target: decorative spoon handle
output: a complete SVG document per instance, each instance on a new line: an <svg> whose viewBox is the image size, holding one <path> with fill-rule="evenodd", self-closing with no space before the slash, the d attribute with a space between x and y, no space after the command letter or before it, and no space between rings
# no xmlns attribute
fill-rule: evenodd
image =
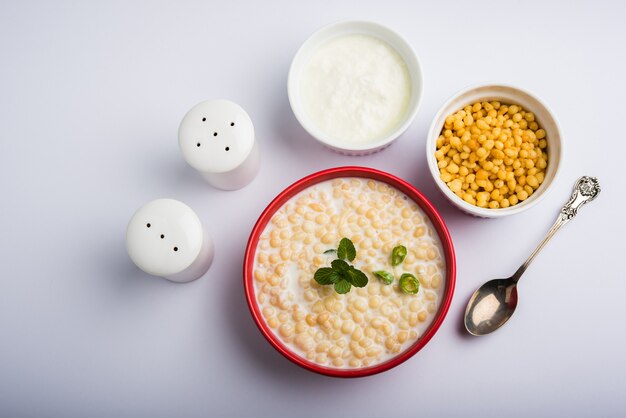
<svg viewBox="0 0 626 418"><path fill-rule="evenodd" d="M588 176L583 176L577 180L571 198L562 208L556 221L544 238L523 264L519 268L512 277L516 283L536 256L563 225L567 223L577 215L579 209L586 203L595 199L601 190L598 180L594 177Z"/></svg>
<svg viewBox="0 0 626 418"><path fill-rule="evenodd" d="M571 198L563 207L560 213L560 217L566 222L575 217L579 209L586 203L595 199L601 190L598 180L594 177L584 176L579 178L575 185Z"/></svg>

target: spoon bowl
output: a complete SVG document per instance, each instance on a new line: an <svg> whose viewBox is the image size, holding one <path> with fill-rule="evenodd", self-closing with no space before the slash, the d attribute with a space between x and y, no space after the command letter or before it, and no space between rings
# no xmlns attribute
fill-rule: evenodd
<svg viewBox="0 0 626 418"><path fill-rule="evenodd" d="M518 299L517 290L517 282L512 278L505 279L495 279L487 282L474 292L467 306L465 314L465 327L470 334L477 336L485 335L497 329L506 323L513 314L516 308Z"/></svg>
<svg viewBox="0 0 626 418"><path fill-rule="evenodd" d="M532 261L545 245L556 233L560 228L576 216L580 207L596 198L601 189L597 177L583 176L576 183L570 200L563 206L555 223L534 251L510 278L502 279L496 279L487 282L477 289L469 301L465 313L464 322L467 330L471 335L480 336L488 334L496 330L506 323L514 313L518 301L517 284L520 278Z"/></svg>

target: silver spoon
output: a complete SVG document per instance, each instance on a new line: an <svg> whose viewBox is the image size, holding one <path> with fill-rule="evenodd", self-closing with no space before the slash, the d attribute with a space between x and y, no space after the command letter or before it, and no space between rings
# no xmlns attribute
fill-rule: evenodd
<svg viewBox="0 0 626 418"><path fill-rule="evenodd" d="M574 218L582 205L595 199L600 191L600 186L596 177L582 176L576 183L571 197L561 210L559 216L554 224L541 242L528 258L511 277L504 279L496 279L487 282L477 289L469 301L465 313L464 322L467 330L471 335L480 336L488 334L498 329L508 321L515 311L518 299L517 290L517 283L524 272L539 252L561 227Z"/></svg>

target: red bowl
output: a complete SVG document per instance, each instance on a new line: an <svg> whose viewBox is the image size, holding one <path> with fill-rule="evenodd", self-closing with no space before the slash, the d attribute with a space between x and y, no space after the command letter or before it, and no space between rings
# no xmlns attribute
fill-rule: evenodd
<svg viewBox="0 0 626 418"><path fill-rule="evenodd" d="M414 355L427 344L439 328L447 313L454 293L456 268L454 248L447 227L438 212L423 194L407 182L388 173L370 168L349 166L328 169L307 176L288 187L275 198L262 213L255 225L248 240L244 261L244 287L248 305L254 320L262 334L277 351L297 365L317 373L335 377L359 377L371 375L388 370L402 363ZM283 343L268 326L262 315L257 302L253 280L254 258L260 236L273 215L291 198L306 188L327 180L346 177L357 177L381 181L404 193L416 203L430 219L440 238L446 262L446 281L441 303L431 324L418 340L406 350L386 361L369 367L354 369L345 369L322 366L298 355Z"/></svg>

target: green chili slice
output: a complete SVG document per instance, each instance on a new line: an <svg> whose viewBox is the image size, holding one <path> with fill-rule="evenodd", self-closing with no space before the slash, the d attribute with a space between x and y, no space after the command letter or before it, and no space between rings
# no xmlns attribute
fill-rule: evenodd
<svg viewBox="0 0 626 418"><path fill-rule="evenodd" d="M400 245L393 248L391 256L391 264L392 266L396 266L402 263L404 260L407 254L407 249L404 245Z"/></svg>
<svg viewBox="0 0 626 418"><path fill-rule="evenodd" d="M388 285L392 284L394 280L394 276L390 273L386 271L380 270L378 271L374 271L373 274L379 278L384 284Z"/></svg>
<svg viewBox="0 0 626 418"><path fill-rule="evenodd" d="M418 279L413 275L409 273L405 273L400 277L399 284L400 287L404 293L413 295L418 293L420 287L420 283Z"/></svg>

